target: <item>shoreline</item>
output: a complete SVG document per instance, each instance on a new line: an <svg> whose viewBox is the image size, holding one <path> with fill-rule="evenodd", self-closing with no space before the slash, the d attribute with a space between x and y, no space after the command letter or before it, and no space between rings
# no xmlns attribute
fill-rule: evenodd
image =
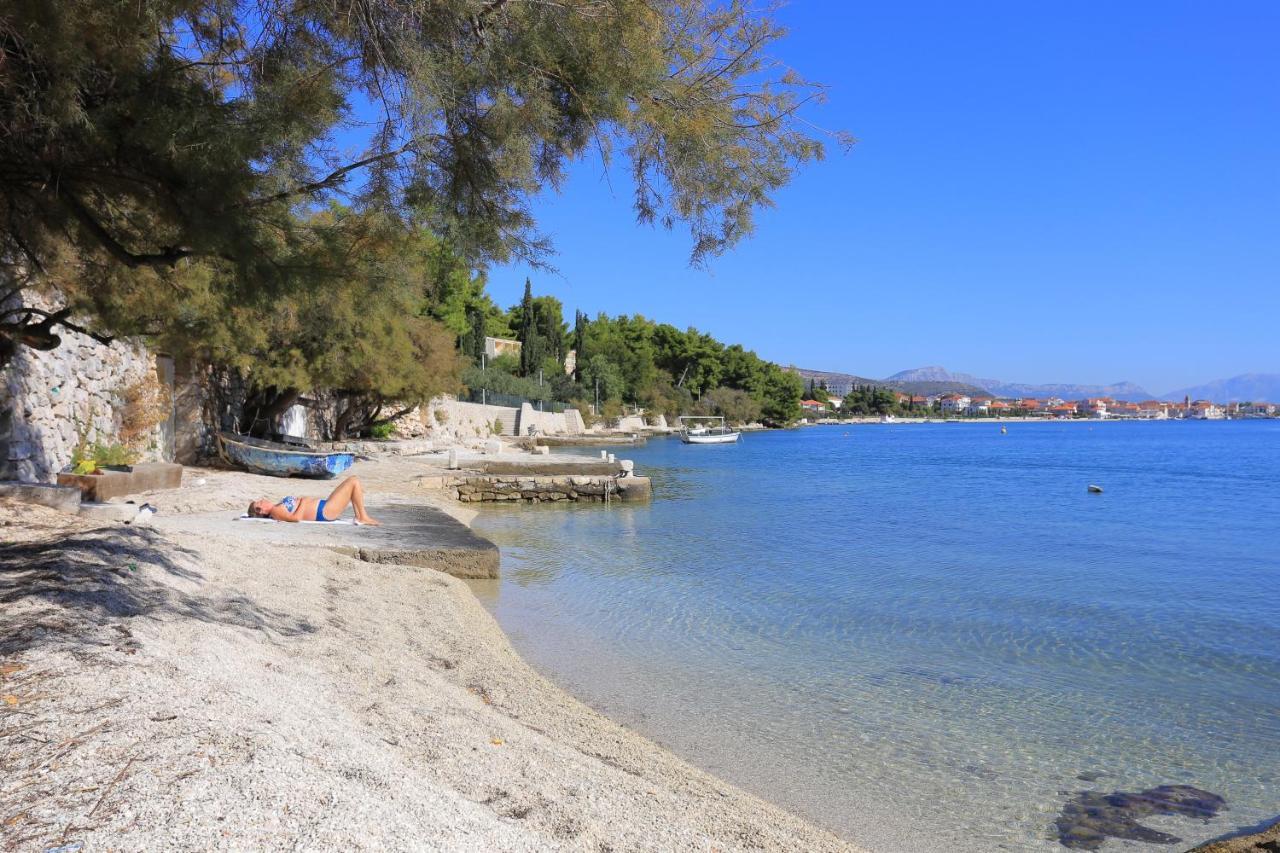
<svg viewBox="0 0 1280 853"><path fill-rule="evenodd" d="M668 849L857 850L833 834L707 773L593 710L537 672L514 651L507 636L465 583L429 568L366 562L321 548L235 541L222 533L134 527L22 505L0 505L0 594L7 603L0 619L1 692L0 733L21 725L23 738L11 744L0 792L0 846L41 849L68 844L145 848L176 846L355 848L425 846L455 849ZM237 509L247 494L284 484L245 474L188 470L198 485L152 496L167 514ZM362 462L360 473L392 497L444 509L448 502L414 488L402 473ZM454 506L445 511L467 523L475 514Z"/></svg>

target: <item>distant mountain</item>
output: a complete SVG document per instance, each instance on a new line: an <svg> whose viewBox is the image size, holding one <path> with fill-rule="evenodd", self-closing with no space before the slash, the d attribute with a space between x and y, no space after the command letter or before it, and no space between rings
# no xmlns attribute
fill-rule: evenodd
<svg viewBox="0 0 1280 853"><path fill-rule="evenodd" d="M811 380L820 385L825 383L826 387L843 391L848 387L873 386L871 385L883 384L878 380L845 373L807 369L792 366L788 369L800 375L807 385Z"/></svg>
<svg viewBox="0 0 1280 853"><path fill-rule="evenodd" d="M1280 374L1243 374L1231 378L1218 380L1201 385L1171 391L1162 398L1169 400L1180 400L1189 395L1193 400L1207 400L1217 403L1244 402L1280 402Z"/></svg>
<svg viewBox="0 0 1280 853"><path fill-rule="evenodd" d="M886 379L878 383L914 396L923 396L940 395L953 393L969 396L979 395L989 393L984 387L964 382L940 380L926 380L910 381Z"/></svg>
<svg viewBox="0 0 1280 853"><path fill-rule="evenodd" d="M884 380L888 384L925 382L934 383L957 383L980 388L992 395L1003 397L1059 397L1065 399L1079 399L1087 397L1110 397L1132 401L1149 399L1153 396L1140 386L1130 382L1120 382L1108 385L1058 384L1038 384L1012 383L995 379L986 379L963 373L953 373L940 366L931 366L898 372Z"/></svg>
<svg viewBox="0 0 1280 853"><path fill-rule="evenodd" d="M989 386L1001 384L998 380L982 379L973 375L964 373L954 373L941 366L931 366L901 371L886 378L885 382L934 383L957 383L989 390Z"/></svg>
<svg viewBox="0 0 1280 853"><path fill-rule="evenodd" d="M1074 400L1091 397L1106 397L1134 402L1153 399L1154 395L1135 383L1124 381L1106 385L1004 383L988 388L991 393L1004 397L1058 397L1068 400Z"/></svg>

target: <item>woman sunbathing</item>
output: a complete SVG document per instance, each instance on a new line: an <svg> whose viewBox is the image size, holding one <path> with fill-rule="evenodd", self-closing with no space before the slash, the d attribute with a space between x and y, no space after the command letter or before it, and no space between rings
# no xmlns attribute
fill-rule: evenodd
<svg viewBox="0 0 1280 853"><path fill-rule="evenodd" d="M269 499L263 498L249 504L248 515L253 518L267 518L287 522L314 521L325 522L338 520L349 505L353 508L356 524L373 525L381 524L366 513L363 499L364 495L363 487L357 477L351 476L343 480L326 499L286 496L278 503L273 504Z"/></svg>

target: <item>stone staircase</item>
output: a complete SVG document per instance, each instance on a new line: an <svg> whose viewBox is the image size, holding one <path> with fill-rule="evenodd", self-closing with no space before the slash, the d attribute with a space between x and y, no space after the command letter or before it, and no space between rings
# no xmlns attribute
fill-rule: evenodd
<svg viewBox="0 0 1280 853"><path fill-rule="evenodd" d="M513 408L510 409L504 408L494 419L501 422L502 429L500 434L504 436L518 436L520 432L519 414L521 410Z"/></svg>

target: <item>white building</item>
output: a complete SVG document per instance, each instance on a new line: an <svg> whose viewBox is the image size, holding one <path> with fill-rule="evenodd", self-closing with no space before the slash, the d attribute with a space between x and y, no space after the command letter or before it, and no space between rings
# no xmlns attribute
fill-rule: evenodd
<svg viewBox="0 0 1280 853"><path fill-rule="evenodd" d="M1223 409L1211 401L1195 401L1188 411L1187 418L1208 420L1213 419L1222 419L1226 416Z"/></svg>

